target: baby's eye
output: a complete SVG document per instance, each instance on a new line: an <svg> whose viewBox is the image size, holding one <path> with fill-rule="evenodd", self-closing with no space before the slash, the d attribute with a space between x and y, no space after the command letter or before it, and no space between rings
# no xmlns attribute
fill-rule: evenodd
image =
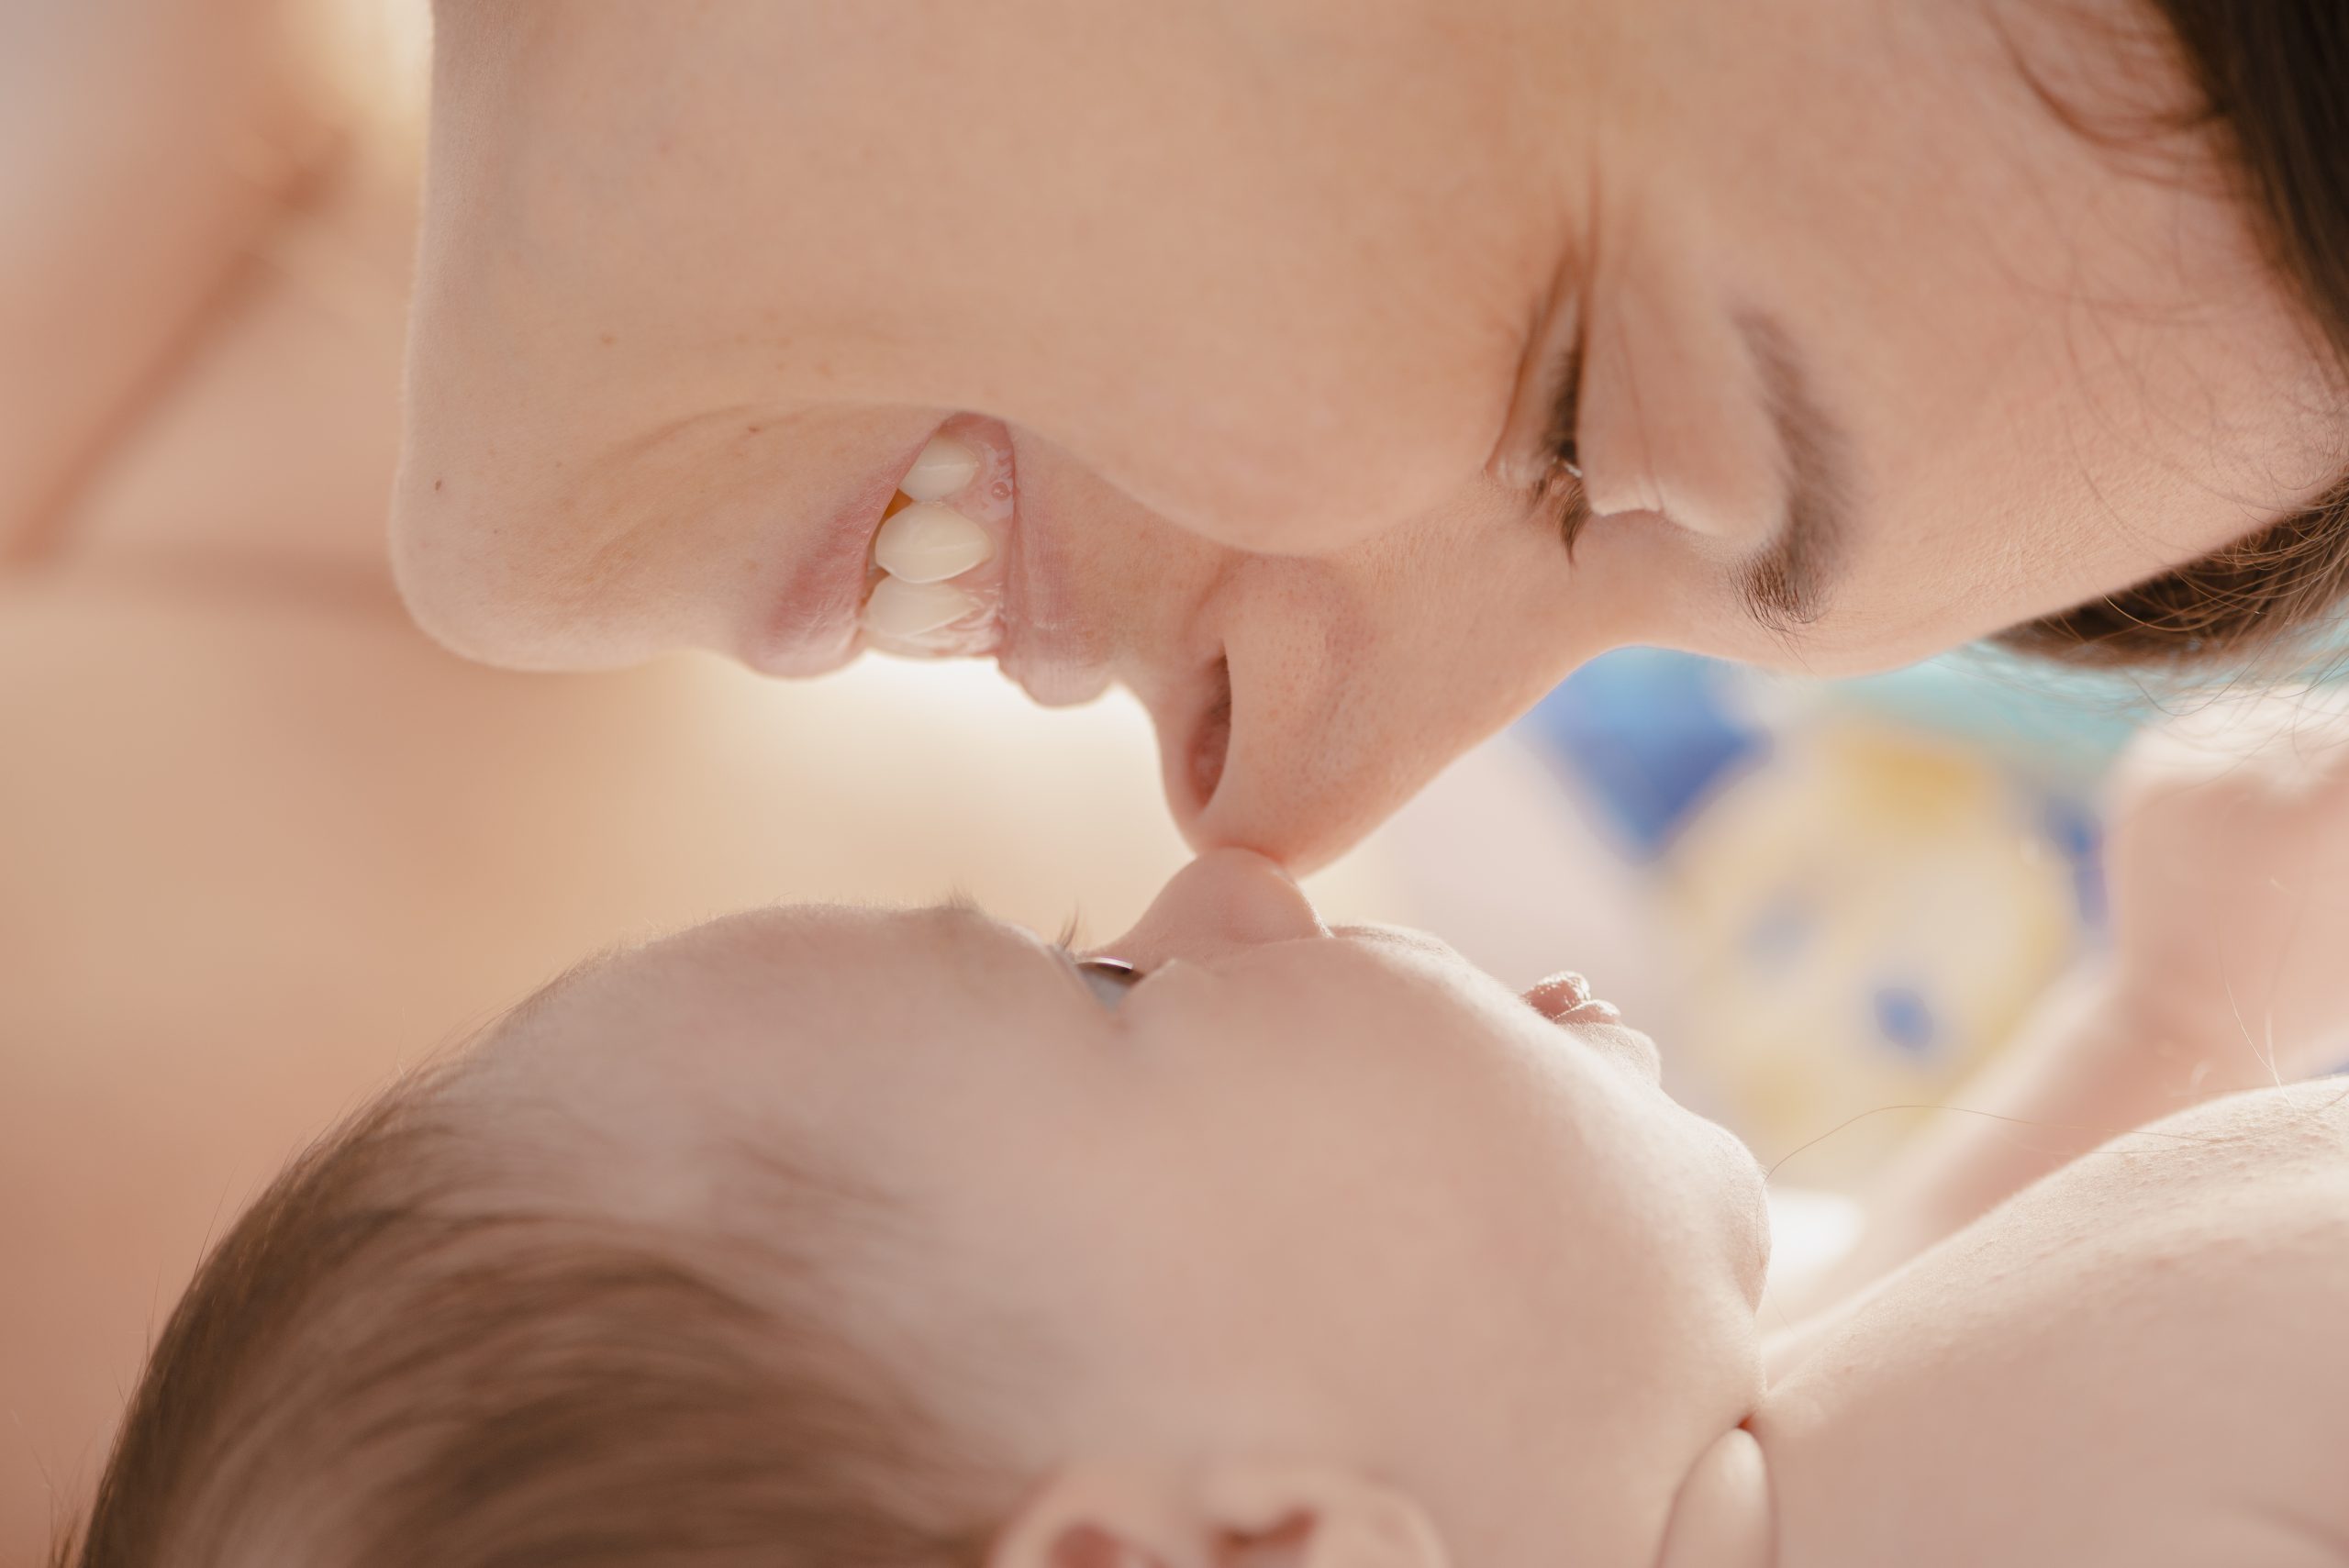
<svg viewBox="0 0 2349 1568"><path fill-rule="evenodd" d="M1144 977L1132 963L1112 958L1091 958L1075 961L1077 972L1096 996L1105 1006L1114 1009L1121 1004L1127 992Z"/></svg>

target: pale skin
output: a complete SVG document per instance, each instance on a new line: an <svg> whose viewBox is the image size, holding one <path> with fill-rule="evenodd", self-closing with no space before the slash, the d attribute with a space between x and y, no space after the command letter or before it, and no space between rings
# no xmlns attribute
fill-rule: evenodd
<svg viewBox="0 0 2349 1568"><path fill-rule="evenodd" d="M984 426L1016 471L1021 535L1066 577L1052 624L1152 711L1171 806L1188 834L1309 865L1346 847L1454 756L1599 651L1636 641L1828 673L1897 664L2093 598L2200 555L2323 492L2340 472L2341 390L2206 144L2154 129L2187 104L2184 81L2133 0L2066 6L1910 0L1530 0L818 6L727 0L696 7L469 4L444 8L395 547L411 606L460 651L532 668L627 663L685 644L792 673L762 640L780 595L837 517L952 418ZM1591 520L1569 561L1547 449L1563 369L1580 351L1575 450ZM1739 587L1798 533L1804 590L1757 622Z"/></svg>
<svg viewBox="0 0 2349 1568"><path fill-rule="evenodd" d="M257 1177L287 1142L336 1106L384 1064L437 1032L417 1018L463 1015L584 944L638 906L584 907L558 880L578 871L570 845L540 860L472 869L512 896L462 900L457 920L446 885L389 902L366 853L383 822L406 821L421 843L513 801L525 819L551 791L576 802L581 773L563 773L560 760L598 753L568 743L537 749L551 760L542 776L525 766L486 798L476 774L462 791L413 776L423 745L379 732L384 714L422 691L433 701L455 695L486 733L508 737L537 716L547 727L531 732L584 737L609 728L582 706L549 695L555 688L459 673L397 635L387 601L376 621L332 627L289 596L279 612L257 612L230 579L192 572L187 605L157 615L190 562L202 566L216 544L264 566L280 559L306 569L320 557L372 586L375 547L368 525L385 481L388 452L341 464L332 439L287 423L268 390L297 384L305 392L300 413L335 429L333 416L347 402L377 412L392 384L389 361L377 357L377 317L394 320L406 243L396 200L362 224L368 371L347 399L318 397L320 368L335 357L283 330L277 294L265 288L262 306L225 335L275 348L201 361L194 382L169 394L162 417L128 427L137 440L108 448L314 143L316 115L296 96L262 95L258 145L296 154L282 161L232 161L237 178L203 195L190 174L218 173L212 145L150 95L139 100L157 115L151 141L112 167L129 170L109 221L135 216L137 230L83 233L53 214L15 228L56 245L8 275L11 317L74 348L13 357L0 371L15 417L0 466L2 527L11 550L44 556L40 576L10 583L1 617L22 653L20 754L43 760L10 776L17 818L39 846L38 871L12 860L27 929L70 947L78 914L133 945L180 955L191 972L112 998L102 1017L70 964L31 963L37 984L10 992L23 1018L34 1018L59 1055L152 1099L153 1123L139 1118L139 1184L127 1180L120 1156L80 1135L88 1123L45 1116L38 1095L7 1097L40 1135L58 1140L52 1160L29 1133L9 1139L27 1189L72 1191L101 1223L84 1229L119 1240L142 1218L173 1233L116 1267L101 1294L122 1307L115 1318L60 1298L59 1254L10 1248L46 1296L10 1298L31 1313L17 1346L34 1345L47 1376L65 1357L59 1325L105 1340L91 1429L101 1424L150 1321L146 1306L214 1225L225 1170ZM215 874L251 891L263 844L291 894L273 905L268 940L297 929L329 961L363 971L323 1017L314 1003L325 970L311 970L303 995L259 1021L238 985L239 946L256 940L202 892ZM325 839L270 817L271 790L339 743L337 724L361 717L385 749L357 795L335 796L364 829ZM700 812L719 767L690 748L664 752L666 772L648 788L607 781L614 828L599 840L617 866L647 857L629 826ZM728 814L697 815L690 842L661 839L675 883L656 900L664 917L754 895L747 881L797 873L791 853L748 865L728 846L722 871L696 874L690 852L725 836ZM256 677L280 683L270 701L295 717L251 750L226 750L211 716L249 711ZM1047 907L1085 875L1119 889L1141 873L1101 870L1114 841L1058 850L1064 863L1019 873L1052 884ZM224 366L252 453L191 438L219 415L210 383ZM28 1444L64 1488L91 1462L87 1440ZM311 913L366 886L381 923L354 928ZM775 782L763 775L739 807L736 831L748 836L776 809ZM656 719L674 684L640 682L624 688L628 709L665 737ZM203 1116L170 1077L203 1040L203 1093L215 1096ZM47 1488L29 1488L16 1535L30 1553L50 1517ZM449 960L445 988L420 1003L417 954ZM39 143L82 155L117 150L69 133ZM128 1040L147 1053L139 1071L119 1073L109 1052ZM351 241L295 246L293 260L336 260ZM183 1156L190 1139L206 1140L205 1172L191 1181ZM233 801L251 838L225 833L217 803ZM143 272L117 288L91 261ZM156 1218L158 1190L184 1200L166 1222ZM344 266L322 268L320 288L347 289ZM22 1416L26 1381L11 1377L11 1416ZM172 792L137 791L139 780L174 781ZM61 544L73 555L69 571L47 556ZM930 885L928 873L906 875L907 895ZM100 474L95 506L75 487ZM348 1059L322 1062L320 1035ZM354 661L333 651L344 641L365 646ZM256 506L253 483L264 475L269 503ZM111 450L121 461L93 468L92 453Z"/></svg>
<svg viewBox="0 0 2349 1568"><path fill-rule="evenodd" d="M2349 946L2349 703L2338 688L2213 700L2138 737L2106 783L2104 865L2112 904L2111 950L2051 991L1995 1062L1930 1120L1870 1187L1871 1221L1859 1245L1821 1279L1794 1283L1776 1306L1797 1316L1841 1299L2020 1189L2129 1129L2229 1093L2289 1084L2349 1063L2349 993L2334 958Z"/></svg>
<svg viewBox="0 0 2349 1568"><path fill-rule="evenodd" d="M393 590L382 532L396 445L401 342L415 227L414 155L328 88L299 34L317 8L272 0L0 0L0 1563L42 1562L58 1522L84 1504L162 1311L228 1216L306 1138L392 1073L596 948L776 896L928 899L960 884L1009 915L1051 927L1078 906L1111 924L1142 907L1184 853L1154 806L1152 748L1122 712L1044 716L1003 699L960 709L929 680L878 695L858 680L784 689L703 660L572 680L515 675L456 660L416 630Z"/></svg>
<svg viewBox="0 0 2349 1568"><path fill-rule="evenodd" d="M2336 1341L2349 1291L2349 1085L2323 1082L2225 1097L2105 1144L1843 1303L1799 1357L1765 1377L1759 1298L1768 1228L1752 1156L1656 1089L1652 1046L1621 1025L1516 998L1425 937L1324 927L1292 883L1258 856L1219 851L1185 870L1117 950L1145 973L1130 987L1087 976L1043 942L962 909L903 916L805 908L740 917L606 962L563 983L486 1047L470 1093L495 1126L516 1107L583 1129L598 1160L550 1166L565 1199L696 1226L743 1140L795 1152L884 1195L899 1216L863 1273L859 1316L921 1367L949 1421L1023 1483L992 1552L996 1568L1620 1564L1669 1568L1867 1568L1996 1563L2266 1568L2349 1562L2349 1508L2337 1472L2349 1440L2349 1370ZM970 1344L1018 1345L974 1385L955 1371ZM1052 1371L1023 1385L1024 1353Z"/></svg>

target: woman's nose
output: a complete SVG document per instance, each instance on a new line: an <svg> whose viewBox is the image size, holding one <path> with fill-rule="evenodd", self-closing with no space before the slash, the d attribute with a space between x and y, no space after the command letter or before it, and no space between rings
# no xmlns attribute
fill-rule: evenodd
<svg viewBox="0 0 2349 1568"><path fill-rule="evenodd" d="M1172 878L1136 925L1123 938L1098 950L1102 955L1124 959L1145 970L1172 959L1202 959L1257 945L1324 936L1329 933L1303 891L1277 863L1252 851L1220 847L1199 856Z"/></svg>

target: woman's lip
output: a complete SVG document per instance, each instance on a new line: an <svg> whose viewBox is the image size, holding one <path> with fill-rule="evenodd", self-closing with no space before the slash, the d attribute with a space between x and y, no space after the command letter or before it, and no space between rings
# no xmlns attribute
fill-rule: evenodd
<svg viewBox="0 0 2349 1568"><path fill-rule="evenodd" d="M1106 691L1110 680L1109 661L1072 592L1071 530L1050 508L1048 486L1029 487L1021 479L1022 469L1033 460L1033 449L1019 431L1006 425L1004 433L1011 456L1015 486L1013 528L1009 538L998 667L1033 700L1044 706L1066 706L1093 700Z"/></svg>
<svg viewBox="0 0 2349 1568"><path fill-rule="evenodd" d="M996 629L986 646L933 656L995 657L1001 670L1043 706L1065 706L1097 697L1108 685L1108 667L1093 644L1069 593L1065 532L1043 516L1018 484L1022 443L1008 426L959 414L930 427L895 453L890 463L850 495L795 563L746 662L767 674L799 679L830 673L853 661L862 650L860 617L872 583L873 543L910 468L931 439L941 434L994 448L1011 475L1008 514L1000 525L1004 553Z"/></svg>
<svg viewBox="0 0 2349 1568"><path fill-rule="evenodd" d="M851 662L857 654L858 622L867 587L872 542L902 481L931 433L927 432L848 496L795 560L780 592L770 600L768 613L744 662L762 673L785 678L807 678L830 673Z"/></svg>

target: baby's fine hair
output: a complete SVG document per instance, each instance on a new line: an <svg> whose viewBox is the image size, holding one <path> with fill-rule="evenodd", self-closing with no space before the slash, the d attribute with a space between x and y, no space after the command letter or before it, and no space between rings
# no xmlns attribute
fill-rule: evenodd
<svg viewBox="0 0 2349 1568"><path fill-rule="evenodd" d="M952 1446L881 1359L857 1345L821 1262L830 1234L863 1199L775 1166L785 1229L780 1265L762 1253L756 1298L730 1283L724 1240L530 1205L476 1117L451 1100L446 1073L419 1077L389 1092L298 1157L209 1253L151 1351L85 1523L57 1545L53 1568L210 1568L286 1561L348 1568L975 1568L988 1534L965 1520Z"/></svg>

